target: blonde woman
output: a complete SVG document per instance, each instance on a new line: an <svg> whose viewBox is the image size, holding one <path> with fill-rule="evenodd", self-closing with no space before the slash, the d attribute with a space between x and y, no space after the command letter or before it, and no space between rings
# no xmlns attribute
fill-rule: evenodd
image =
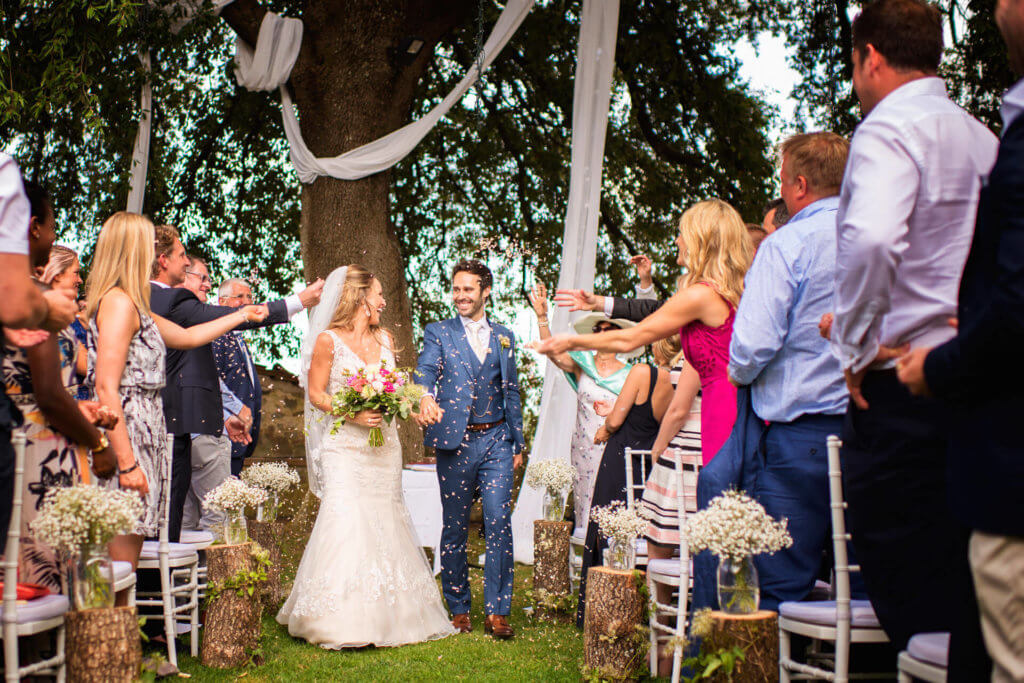
<svg viewBox="0 0 1024 683"><path fill-rule="evenodd" d="M402 454L395 424L383 425L380 411L361 411L335 429L331 415L333 394L341 390L348 374L381 363L396 367L392 338L381 325L381 314L386 305L380 281L360 265L354 264L336 270L327 279L320 304L310 312L309 332L303 344L301 381L306 387L307 458L310 489L323 500L297 571L292 591L276 618L294 636L329 649L394 646L442 638L453 633L434 578L413 528L401 489ZM368 429L383 426L384 444L379 447L368 445Z"/></svg>
<svg viewBox="0 0 1024 683"><path fill-rule="evenodd" d="M703 464L707 464L722 446L731 431L736 415L736 389L728 382L727 367L734 315L743 289L743 279L752 258L752 248L743 219L729 204L716 198L693 205L682 216L676 241L678 250L677 263L686 269L679 291L660 308L633 328L594 334L576 335L560 334L536 343L536 349L546 354L578 349L626 352L679 332L684 356L699 374L702 393L701 426Z"/></svg>
<svg viewBox="0 0 1024 683"><path fill-rule="evenodd" d="M83 383L87 368L87 354L85 347L88 334L85 325L76 317L68 328L59 333L58 339L62 361L62 367L66 365L74 368L67 385L72 394L80 400L89 400L89 394ZM62 245L52 245L48 261L41 271L39 281L54 288L68 291L77 302L79 296L79 290L83 282L80 275L81 265L77 254L74 250Z"/></svg>
<svg viewBox="0 0 1024 683"><path fill-rule="evenodd" d="M86 316L89 321L88 370L87 383L94 388L98 402L119 418L115 427L108 432L109 444L115 455L118 473L106 483L110 487L135 491L144 498L144 511L132 534L118 537L110 544L111 557L137 565L144 536L157 535L161 496L165 495L169 469L167 435L160 392L165 382L165 346L187 350L207 343L248 321L260 321L266 317L265 307L246 307L222 318L185 329L151 313L149 275L154 256L154 226L144 215L118 211L105 222L99 235L86 288Z"/></svg>

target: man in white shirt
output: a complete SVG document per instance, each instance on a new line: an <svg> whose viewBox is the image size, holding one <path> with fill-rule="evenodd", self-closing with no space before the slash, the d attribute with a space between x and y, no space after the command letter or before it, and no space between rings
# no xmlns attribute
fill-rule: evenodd
<svg viewBox="0 0 1024 683"><path fill-rule="evenodd" d="M905 349L940 344L955 334L948 320L955 315L958 283L970 245L979 190L995 159L996 136L948 99L943 82L936 75L942 52L942 22L938 9L919 0L875 0L853 22L853 83L865 116L853 138L840 197L833 344L843 366L851 398L843 433L843 466L849 528L871 602L894 647L901 650L916 632L951 631L949 680L984 680L988 674L967 562L966 532L951 516L946 495L946 463L949 417L944 406L933 399L912 396L896 377L895 357Z"/></svg>

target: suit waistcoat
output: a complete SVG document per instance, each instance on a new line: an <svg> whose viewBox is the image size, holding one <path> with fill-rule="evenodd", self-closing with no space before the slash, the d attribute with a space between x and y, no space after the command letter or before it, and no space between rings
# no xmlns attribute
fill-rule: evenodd
<svg viewBox="0 0 1024 683"><path fill-rule="evenodd" d="M469 424L480 424L496 422L504 419L504 395L502 387L502 381L500 359L500 349L497 342L496 333L492 330L488 352L481 364L474 353L470 360L477 373L473 385L473 398L470 411Z"/></svg>

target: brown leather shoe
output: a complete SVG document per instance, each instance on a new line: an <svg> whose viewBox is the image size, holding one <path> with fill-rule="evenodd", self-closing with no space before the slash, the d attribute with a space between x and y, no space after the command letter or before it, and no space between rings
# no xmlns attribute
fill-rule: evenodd
<svg viewBox="0 0 1024 683"><path fill-rule="evenodd" d="M451 624L454 628L461 633L468 633L472 631L472 624L468 613L461 614L456 614L452 616Z"/></svg>
<svg viewBox="0 0 1024 683"><path fill-rule="evenodd" d="M485 617L484 626L485 633L491 634L494 638L501 639L510 639L514 637L514 631L508 622L506 616L500 615L489 615Z"/></svg>

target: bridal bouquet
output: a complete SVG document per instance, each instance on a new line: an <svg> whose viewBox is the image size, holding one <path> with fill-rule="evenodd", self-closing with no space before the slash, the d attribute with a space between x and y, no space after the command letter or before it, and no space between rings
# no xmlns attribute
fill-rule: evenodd
<svg viewBox="0 0 1024 683"><path fill-rule="evenodd" d="M344 388L335 394L332 401L332 414L338 418L331 432L335 434L341 425L361 411L370 410L382 412L385 423L390 424L395 417L407 420L426 392L424 388L412 382L412 370L397 368L388 368L384 362L364 367L344 378ZM368 444L375 447L384 446L383 433L380 427L370 428Z"/></svg>

